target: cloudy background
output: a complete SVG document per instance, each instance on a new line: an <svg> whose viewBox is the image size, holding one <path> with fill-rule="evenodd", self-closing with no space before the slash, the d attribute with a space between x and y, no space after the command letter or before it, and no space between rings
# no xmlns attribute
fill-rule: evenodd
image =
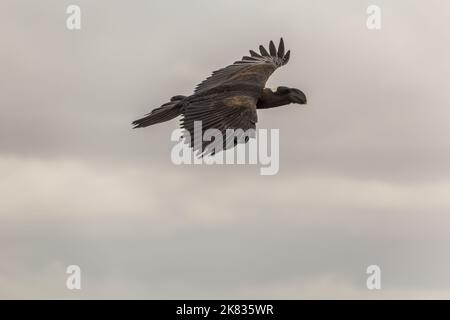
<svg viewBox="0 0 450 320"><path fill-rule="evenodd" d="M449 3L442 1L331 1L105 1L37 1L2 0L0 10L0 298L450 298L450 114ZM292 52L290 64L278 70L268 82L269 87L284 85L300 88L308 94L308 107L295 105L259 112L259 128L280 128L280 172L274 176L259 176L259 166L174 166L170 159L170 134L177 126L177 121L141 130L131 130L130 122L176 94L191 94L193 87L213 71L241 57L250 49L282 35ZM66 27L66 7L72 3L82 7L82 30L70 32ZM82 291L69 291L66 287L66 266L75 264L82 268ZM373 3L382 8L382 30L370 32L366 27L366 8ZM382 291L366 290L366 268L373 263L382 269Z"/></svg>

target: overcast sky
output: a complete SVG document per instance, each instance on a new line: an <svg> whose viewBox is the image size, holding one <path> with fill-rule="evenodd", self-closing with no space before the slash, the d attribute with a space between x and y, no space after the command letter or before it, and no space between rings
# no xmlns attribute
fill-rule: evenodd
<svg viewBox="0 0 450 320"><path fill-rule="evenodd" d="M435 0L321 1L120 1L2 0L0 10L0 298L450 298L450 89L449 2ZM272 39L277 41L281 35L292 52L289 64L277 70L266 85L272 88L282 85L301 89L308 95L308 106L293 105L259 112L258 127L280 129L280 170L276 176L260 176L258 165L204 166L175 166L170 159L172 130L178 127L178 120L141 130L131 130L131 121L167 101L172 95L187 94L212 71L225 66ZM382 290L370 292L366 287L366 266L377 264L382 270ZM82 291L71 291L66 288L66 266L78 264L82 271ZM366 28L366 8L373 3L382 7L381 30L371 31ZM81 30L71 31L66 28L66 7L72 3L81 6Z"/></svg>

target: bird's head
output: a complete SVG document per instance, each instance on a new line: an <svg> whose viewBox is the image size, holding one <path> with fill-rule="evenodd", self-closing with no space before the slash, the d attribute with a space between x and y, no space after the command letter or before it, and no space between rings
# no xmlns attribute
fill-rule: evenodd
<svg viewBox="0 0 450 320"><path fill-rule="evenodd" d="M283 96L284 96L292 103L302 104L306 104L307 103L307 99L305 94L300 90L295 88L290 88L282 86L281 86L277 88L276 94Z"/></svg>

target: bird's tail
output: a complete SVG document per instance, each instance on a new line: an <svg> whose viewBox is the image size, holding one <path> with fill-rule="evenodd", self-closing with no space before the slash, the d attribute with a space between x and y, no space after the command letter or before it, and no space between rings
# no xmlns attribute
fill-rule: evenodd
<svg viewBox="0 0 450 320"><path fill-rule="evenodd" d="M183 107L182 101L187 97L182 95L178 95L171 98L170 102L168 102L157 108L153 110L142 118L134 121L133 124L134 128L140 128L145 127L170 120L180 115L182 111L182 105Z"/></svg>

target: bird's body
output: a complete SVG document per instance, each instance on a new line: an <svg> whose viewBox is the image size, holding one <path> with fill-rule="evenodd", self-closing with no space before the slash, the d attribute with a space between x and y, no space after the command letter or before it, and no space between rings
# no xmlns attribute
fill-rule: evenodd
<svg viewBox="0 0 450 320"><path fill-rule="evenodd" d="M270 53L262 46L260 46L260 54L250 50L251 56L244 57L239 61L222 69L215 71L212 75L197 86L193 94L189 96L173 96L169 102L153 110L146 116L133 122L135 128L145 127L170 120L180 115L182 116L181 127L189 132L191 138L190 145L194 149L194 122L202 121L202 133L209 129L215 129L225 134L226 129L241 129L245 131L256 128L257 116L256 110L276 107L292 103L306 104L306 97L300 90L284 87L280 87L275 91L265 88L265 84L272 73L279 67L287 63L290 56L290 50L285 55L283 39L281 39L277 50L271 40L269 47ZM212 142L204 142L199 148L201 153L207 154L207 145ZM237 143L233 141L231 144L224 144L225 149L233 146Z"/></svg>

